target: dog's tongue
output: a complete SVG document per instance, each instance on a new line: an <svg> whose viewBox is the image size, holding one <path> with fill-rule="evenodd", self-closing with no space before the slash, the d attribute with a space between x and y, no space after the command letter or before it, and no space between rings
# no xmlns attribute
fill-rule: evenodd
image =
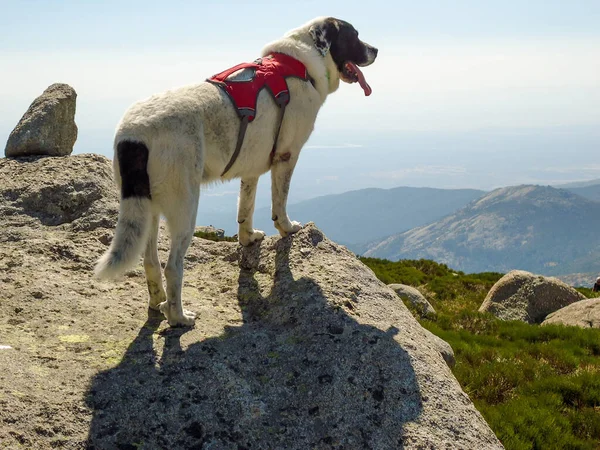
<svg viewBox="0 0 600 450"><path fill-rule="evenodd" d="M359 67L355 64L351 62L347 62L357 74L359 83L363 90L365 94L365 96L367 96L371 95L372 91L363 74Z"/></svg>

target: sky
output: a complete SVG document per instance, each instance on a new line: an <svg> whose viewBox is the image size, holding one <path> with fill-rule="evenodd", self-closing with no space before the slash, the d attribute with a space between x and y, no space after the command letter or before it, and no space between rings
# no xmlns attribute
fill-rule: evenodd
<svg viewBox="0 0 600 450"><path fill-rule="evenodd" d="M367 2L302 0L296 7L268 1L142 1L0 0L0 142L4 142L33 99L53 82L67 82L78 92L76 121L80 130L74 153L96 152L111 156L112 134L127 106L154 93L199 81L240 62L253 60L265 44L317 16L334 16L351 22L359 31L362 39L380 49L377 62L363 71L374 92L367 99L358 85L344 85L326 101L294 176L290 201L362 187L427 186L449 188L466 187L488 189L508 184L565 182L600 177L600 161L595 163L600 141L600 0L473 0L371 1ZM224 195L235 205L236 184L207 189L207 208L220 207ZM259 193L259 203L268 201L268 176Z"/></svg>

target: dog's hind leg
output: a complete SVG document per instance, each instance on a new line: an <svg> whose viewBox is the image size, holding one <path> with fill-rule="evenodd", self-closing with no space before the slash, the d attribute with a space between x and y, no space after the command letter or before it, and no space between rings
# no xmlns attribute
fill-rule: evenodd
<svg viewBox="0 0 600 450"><path fill-rule="evenodd" d="M284 153L281 155L276 155L271 168L272 192L272 218L275 227L283 237L298 231L303 227L300 223L289 219L286 206L291 179L297 160L297 155L291 158L290 153Z"/></svg>
<svg viewBox="0 0 600 450"><path fill-rule="evenodd" d="M183 309L181 294L182 294L183 264L184 257L193 236L199 197L199 185L187 185L191 191L181 195L170 204L163 207L163 211L165 215L170 234L171 248L167 264L164 271L167 285L167 300L159 305L159 309L166 317L170 326L193 326L196 314Z"/></svg>
<svg viewBox="0 0 600 450"><path fill-rule="evenodd" d="M238 238L241 245L246 246L261 240L266 236L263 231L253 229L253 216L255 204L255 199L258 180L258 177L250 177L241 179L237 221L238 221Z"/></svg>
<svg viewBox="0 0 600 450"><path fill-rule="evenodd" d="M144 257L144 266L149 294L149 308L156 310L160 309L158 305L166 300L166 294L163 285L157 243L159 227L159 214L155 213L152 217L152 221Z"/></svg>

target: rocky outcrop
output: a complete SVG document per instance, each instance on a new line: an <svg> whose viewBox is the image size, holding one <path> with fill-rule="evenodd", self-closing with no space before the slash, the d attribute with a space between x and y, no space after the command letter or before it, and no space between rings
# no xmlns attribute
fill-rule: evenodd
<svg viewBox="0 0 600 450"><path fill-rule="evenodd" d="M554 324L560 324L572 326L578 326L584 328L600 328L600 298L590 298L592 299L582 300L571 304L553 313L549 314L543 322L542 325Z"/></svg>
<svg viewBox="0 0 600 450"><path fill-rule="evenodd" d="M118 193L113 181L111 161L101 155L85 154L64 158L35 157L11 158L0 158L0 215L13 226L18 225L36 227L40 224L50 226L57 226L76 231L89 231L99 227L112 228L116 222L118 211Z"/></svg>
<svg viewBox="0 0 600 450"><path fill-rule="evenodd" d="M270 237L260 244L246 249L235 243L194 239L185 260L184 306L200 314L193 329L170 329L162 317L147 313L146 285L141 264L118 283L93 280L92 265L106 249L113 231L114 210L108 225L81 215L59 225L46 210L35 212L31 205L45 206L38 202L17 205L19 178L35 176L43 159L15 166L21 172L0 171L0 189L12 182L11 195L0 194L0 207L12 214L0 214L0 289L3 295L0 304L0 385L4 387L0 403L0 447L5 448L152 448L186 449L195 448L407 448L503 448L449 370L430 334L417 323L395 293L383 284L350 251L330 241L312 224L289 238ZM72 177L109 170L103 157L64 158L82 163L80 167L65 169ZM114 201L116 189L100 182L102 197L88 203L88 211L98 213ZM165 262L168 246L163 228L158 250ZM97 223L85 230L75 223ZM54 177L61 180L58 165Z"/></svg>
<svg viewBox="0 0 600 450"><path fill-rule="evenodd" d="M541 323L547 315L575 302L585 299L585 296L556 278L549 278L532 274L528 272L515 270L508 273L495 284L489 292L479 310L481 312L488 312L503 320L519 320L529 323Z"/></svg>
<svg viewBox="0 0 600 450"><path fill-rule="evenodd" d="M68 85L59 83L49 86L42 95L35 99L9 136L5 150L5 156L12 157L35 155L62 156L70 155L77 138L77 127L75 123L76 99L77 95L74 89Z"/></svg>
<svg viewBox="0 0 600 450"><path fill-rule="evenodd" d="M422 318L432 318L436 317L436 311L419 290L411 286L400 284L390 284L387 286L392 289L404 300L409 302L419 313Z"/></svg>

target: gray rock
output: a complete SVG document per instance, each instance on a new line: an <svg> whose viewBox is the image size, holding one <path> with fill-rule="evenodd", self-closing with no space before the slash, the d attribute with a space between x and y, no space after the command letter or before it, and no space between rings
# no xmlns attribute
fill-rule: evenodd
<svg viewBox="0 0 600 450"><path fill-rule="evenodd" d="M211 225L207 226L198 226L195 228L195 232L207 233L212 234L219 238L223 238L225 235L225 233L223 229L216 228Z"/></svg>
<svg viewBox="0 0 600 450"><path fill-rule="evenodd" d="M519 320L529 323L541 323L547 315L575 302L585 299L585 296L556 278L540 276L523 271L516 270L510 272L500 279L491 289L479 309L480 312L488 312L503 320Z"/></svg>
<svg viewBox="0 0 600 450"><path fill-rule="evenodd" d="M0 159L0 216L15 216L10 220L13 224L18 221L25 224L31 224L37 221L43 225L52 226L61 226L78 231L89 231L99 227L112 228L116 222L118 211L118 191L114 184L111 161L101 155L83 154L65 158L57 158L29 156L16 159L8 158Z"/></svg>
<svg viewBox="0 0 600 450"><path fill-rule="evenodd" d="M572 326L578 326L584 328L600 328L600 298L590 298L592 299L583 300L573 303L548 315L542 324L543 325L554 324L560 324Z"/></svg>
<svg viewBox="0 0 600 450"><path fill-rule="evenodd" d="M193 329L170 329L162 316L148 315L146 282L141 264L118 283L92 279L93 264L106 249L113 231L117 194L109 175L109 161L89 154L67 158L40 158L30 161L0 160L0 272L2 343L14 349L0 352L0 366L13 394L3 396L0 448L48 448L55 436L64 448L148 448L279 449L334 448L413 449L498 449L503 448L441 358L439 343L416 322L399 297L345 248L330 241L311 223L290 238L268 237L261 243L244 249L236 243L193 239L185 260L184 307L199 313ZM42 199L60 200L60 193L73 188L73 198L57 212ZM158 248L161 261L166 261L169 239L162 226ZM75 192L81 185L92 199L85 205ZM47 190L34 186L36 173Z"/></svg>
<svg viewBox="0 0 600 450"><path fill-rule="evenodd" d="M118 365L96 377L91 386L90 407L95 413L90 429L91 443L97 448L113 448L131 442L143 442L152 448L171 443L168 448L287 448L294 449L339 447L384 449L407 448L502 448L440 357L440 342L418 324L394 292L381 283L352 253L328 239L311 223L289 238L269 237L259 245L244 249L234 243L217 243L195 238L187 258L186 284L195 304L200 298L206 299L195 306L204 312L195 326L205 338L189 340L185 347L179 343L182 330L168 330L158 368L155 364L152 336L158 325L149 320Z"/></svg>
<svg viewBox="0 0 600 450"><path fill-rule="evenodd" d="M78 131L74 119L76 108L76 91L67 84L53 84L46 89L41 96L35 99L10 135L6 144L5 153L6 157L15 157L31 155L66 156L71 154L76 140Z"/></svg>
<svg viewBox="0 0 600 450"><path fill-rule="evenodd" d="M419 290L411 286L400 284L391 284L387 285L392 289L404 300L409 302L418 310L421 317L431 318L435 318L437 314L435 310Z"/></svg>

